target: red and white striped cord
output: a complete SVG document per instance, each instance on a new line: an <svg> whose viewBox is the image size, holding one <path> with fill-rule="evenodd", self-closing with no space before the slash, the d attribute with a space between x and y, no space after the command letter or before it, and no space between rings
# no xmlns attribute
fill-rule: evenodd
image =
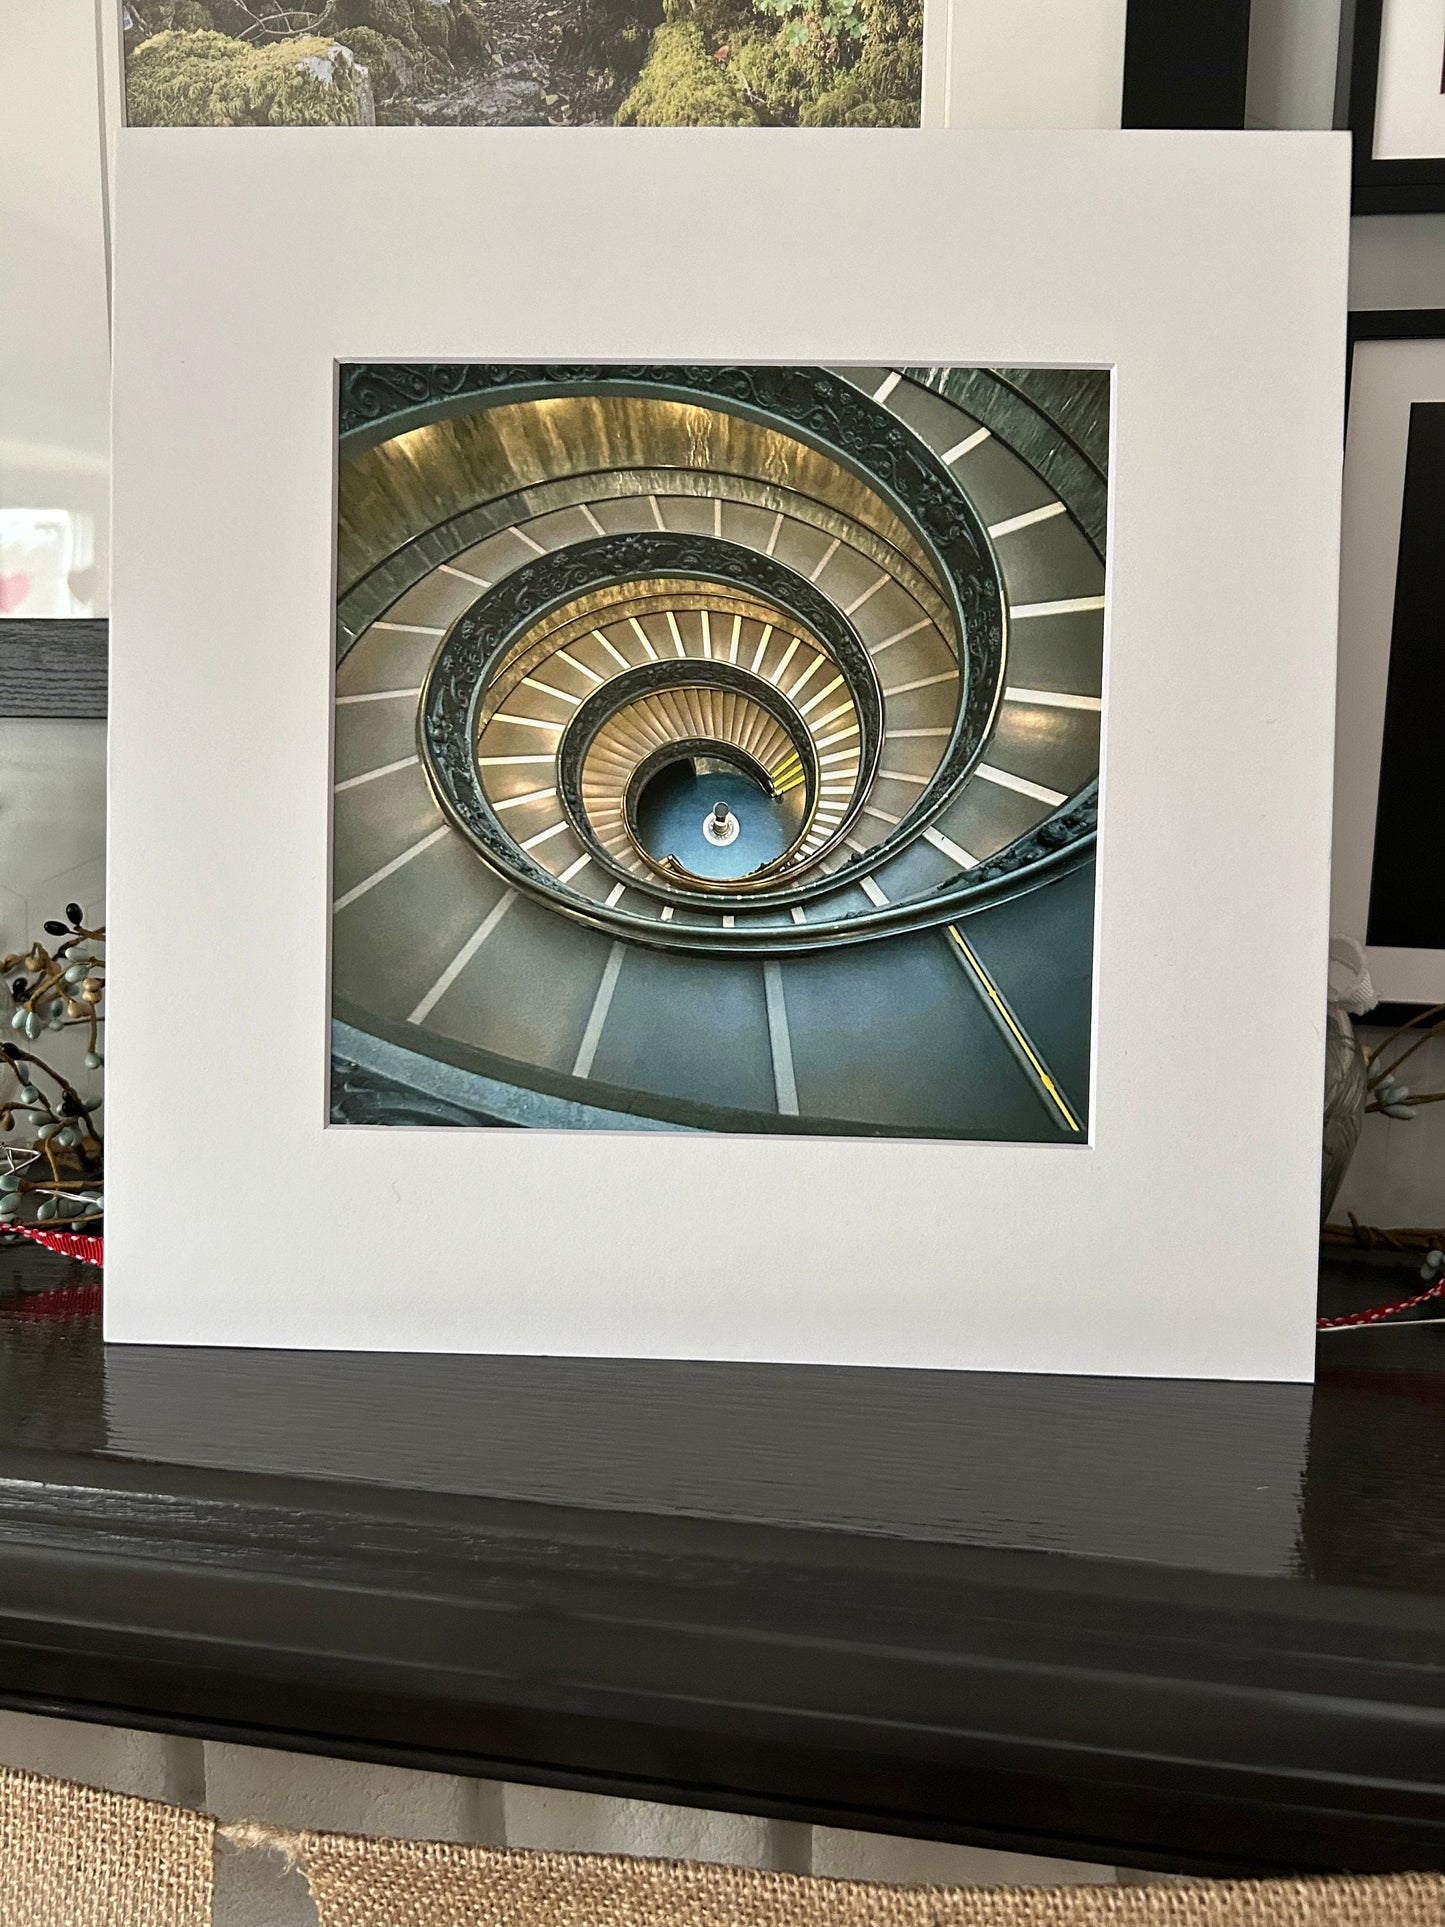
<svg viewBox="0 0 1445 1927"><path fill-rule="evenodd" d="M4 1228L27 1238L60 1255L102 1268L104 1263L104 1241L102 1236L90 1234L45 1229L37 1226L8 1223Z"/></svg>
<svg viewBox="0 0 1445 1927"><path fill-rule="evenodd" d="M1407 1311L1445 1296L1445 1277L1425 1290L1411 1297L1340 1317L1317 1319L1317 1331L1329 1331L1377 1324L1401 1312Z"/></svg>
<svg viewBox="0 0 1445 1927"><path fill-rule="evenodd" d="M102 1236L12 1224L5 1228L19 1234L56 1253L101 1268L104 1263L104 1240ZM1317 1319L1316 1328L1320 1332L1375 1325L1398 1314L1445 1297L1445 1277L1427 1289L1410 1297L1339 1317Z"/></svg>

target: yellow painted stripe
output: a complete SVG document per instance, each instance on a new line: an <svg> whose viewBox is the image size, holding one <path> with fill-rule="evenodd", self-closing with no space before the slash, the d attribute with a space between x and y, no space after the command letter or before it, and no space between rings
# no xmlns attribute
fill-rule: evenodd
<svg viewBox="0 0 1445 1927"><path fill-rule="evenodd" d="M947 925L947 934L956 945L1032 1069L1039 1083L1071 1131L1081 1133L1081 1127L1064 1098L975 952L954 925Z"/></svg>

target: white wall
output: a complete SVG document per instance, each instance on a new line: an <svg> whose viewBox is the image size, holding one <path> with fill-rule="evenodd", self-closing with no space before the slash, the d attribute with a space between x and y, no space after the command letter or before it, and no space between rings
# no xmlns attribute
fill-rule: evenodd
<svg viewBox="0 0 1445 1927"><path fill-rule="evenodd" d="M37 720L0 717L0 956L23 951L36 939L53 949L55 938L43 935L45 921L64 917L64 906L73 899L82 905L90 929L105 921L105 725L98 721ZM76 1027L43 1036L35 1048L87 1098L100 1094L101 1074L84 1068L89 1039L88 1027Z"/></svg>
<svg viewBox="0 0 1445 1927"><path fill-rule="evenodd" d="M95 0L0 0L0 273L4 277L3 350L0 354L0 510L63 509L87 519L93 531L93 580L78 582L80 613L104 614L108 608L109 388L106 235Z"/></svg>
<svg viewBox="0 0 1445 1927"><path fill-rule="evenodd" d="M1336 75L1341 19L1341 0L1251 0L1249 70L1246 97L1246 125L1253 128L1327 129L1335 125Z"/></svg>
<svg viewBox="0 0 1445 1927"><path fill-rule="evenodd" d="M1363 1223L1382 1226L1445 1228L1445 1103L1423 1106L1412 1120L1390 1120L1377 1113L1365 1117L1361 1139L1331 1215L1334 1222L1344 1223L1351 1213ZM1423 1045L1400 1072L1401 1080L1416 1092L1445 1090L1445 1036ZM1388 1033L1366 1028L1363 1033L1368 1048L1377 1046Z"/></svg>
<svg viewBox="0 0 1445 1927"><path fill-rule="evenodd" d="M1383 215L1355 218L1351 234L1350 303L1353 308L1378 309L1445 307L1445 214L1406 216Z"/></svg>

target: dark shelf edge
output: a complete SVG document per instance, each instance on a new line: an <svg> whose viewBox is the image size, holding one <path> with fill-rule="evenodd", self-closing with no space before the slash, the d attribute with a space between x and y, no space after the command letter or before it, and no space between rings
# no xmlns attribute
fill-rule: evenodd
<svg viewBox="0 0 1445 1927"><path fill-rule="evenodd" d="M1267 1878L1319 1871L1282 1860L1228 1857L1216 1852L1189 1854L1148 1844L975 1824L956 1818L775 1796L716 1785L683 1785L672 1779L583 1771L417 1745L379 1743L365 1736L345 1737L239 1722L161 1716L117 1703L85 1703L14 1690L0 1680L0 1708L21 1713L271 1749L420 1771L544 1786L610 1798L699 1807L753 1817L893 1835L997 1851L1209 1878ZM1375 1871L1418 1871L1421 1863L1408 1858Z"/></svg>
<svg viewBox="0 0 1445 1927"><path fill-rule="evenodd" d="M1118 1560L565 1508L273 1480L213 1480L187 1468L80 1463L37 1484L23 1454L10 1454L0 1492L0 1703L23 1710L308 1752L1080 1859L1215 1875L1445 1867L1445 1617L1435 1599L1273 1577L1175 1571Z"/></svg>

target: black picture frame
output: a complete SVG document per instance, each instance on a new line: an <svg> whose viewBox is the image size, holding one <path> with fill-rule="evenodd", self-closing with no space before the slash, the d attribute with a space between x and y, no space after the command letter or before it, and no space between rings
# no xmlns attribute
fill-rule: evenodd
<svg viewBox="0 0 1445 1927"><path fill-rule="evenodd" d="M1353 15L1348 5L1342 25L1341 51L1346 63L1346 122L1354 137L1352 180L1352 210L1357 214L1445 213L1445 155L1422 159L1378 159L1373 155L1382 27L1387 0L1354 0Z"/></svg>
<svg viewBox="0 0 1445 1927"><path fill-rule="evenodd" d="M1137 129L1227 129L1244 127L1251 0L1128 0L1125 34L1122 126Z"/></svg>
<svg viewBox="0 0 1445 1927"><path fill-rule="evenodd" d="M1445 338L1445 309L1407 308L1403 309L1352 310L1347 318L1346 399L1346 428L1348 423L1348 405L1355 347L1358 342L1376 340L1416 340Z"/></svg>
<svg viewBox="0 0 1445 1927"><path fill-rule="evenodd" d="M1345 429L1348 433L1349 403L1356 347L1360 342L1380 341L1445 340L1445 308L1430 309L1355 310L1348 315L1347 324ZM1418 997L1402 1001L1387 999L1376 1006L1358 1022L1391 1029L1420 1015L1433 1006Z"/></svg>

